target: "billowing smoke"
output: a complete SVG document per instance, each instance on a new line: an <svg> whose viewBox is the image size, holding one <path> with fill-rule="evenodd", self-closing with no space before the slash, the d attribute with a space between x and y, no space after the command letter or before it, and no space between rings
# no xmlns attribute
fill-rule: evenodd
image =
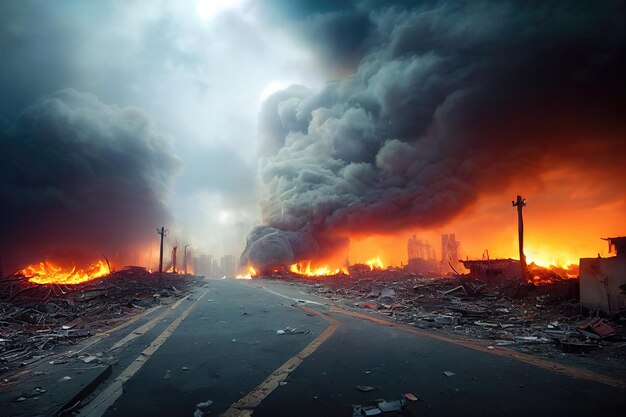
<svg viewBox="0 0 626 417"><path fill-rule="evenodd" d="M0 138L0 182L2 255L7 271L54 254L68 254L91 262L102 253L112 259L118 254L137 250L156 237L155 228L170 219L165 202L181 163L173 154L170 139L157 130L150 119L138 109L110 106L102 103L95 96L70 90L64 90L42 98L22 112L18 119Z"/></svg>
<svg viewBox="0 0 626 417"><path fill-rule="evenodd" d="M411 9L393 7L370 12L362 45L368 45L352 75L315 92L296 85L268 99L260 119L263 158L260 163L260 177L266 197L260 204L265 225L252 231L240 260L261 266L328 256L352 234L393 232L410 226L425 227L443 225L472 205L479 196L519 182L535 183L540 173L556 168L601 170L613 181L622 176L626 160L624 141L626 133L624 72L626 74L624 8L619 2L585 3L555 2L442 2Z"/></svg>

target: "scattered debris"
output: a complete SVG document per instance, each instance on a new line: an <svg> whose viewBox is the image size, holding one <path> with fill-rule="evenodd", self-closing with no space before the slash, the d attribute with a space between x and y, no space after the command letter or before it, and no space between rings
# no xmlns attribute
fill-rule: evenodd
<svg viewBox="0 0 626 417"><path fill-rule="evenodd" d="M387 401L383 401L378 404L378 408L384 413L385 412L399 411L403 408L404 404L404 398L399 400L389 402Z"/></svg>
<svg viewBox="0 0 626 417"><path fill-rule="evenodd" d="M454 372L448 371L443 371L443 373L446 377L450 377L456 375Z"/></svg>
<svg viewBox="0 0 626 417"><path fill-rule="evenodd" d="M353 405L353 417L372 416L390 412L400 411L404 408L405 404L405 399L404 397L394 401L378 400L374 401L378 404L374 405L364 406L360 404L356 405Z"/></svg>
<svg viewBox="0 0 626 417"><path fill-rule="evenodd" d="M595 352L598 361L610 360L626 371L626 352L623 348L626 341L626 312L622 311L610 316L600 316L598 311L583 310L578 300L578 280L569 276L552 274L532 283L525 282L519 277L503 275L481 279L467 275L450 275L443 277L434 274L426 276L408 273L398 267L384 270L369 270L348 276L331 277L313 282L305 278L284 274L279 276L297 282L311 293L328 300L333 304L347 309L360 310L366 314L382 316L386 319L464 339L484 340L488 351L504 346L522 351L557 358L565 352L577 354Z"/></svg>
<svg viewBox="0 0 626 417"><path fill-rule="evenodd" d="M311 332L308 330L298 330L294 328L286 327L285 329L281 329L276 331L276 334L282 335L289 334L308 334Z"/></svg>
<svg viewBox="0 0 626 417"><path fill-rule="evenodd" d="M362 385L356 385L356 388L361 391L363 392L367 392L375 390L376 388L374 387Z"/></svg>
<svg viewBox="0 0 626 417"><path fill-rule="evenodd" d="M418 397L417 397L413 394L409 392L407 393L405 393L404 396L405 398L411 401L418 401Z"/></svg>
<svg viewBox="0 0 626 417"><path fill-rule="evenodd" d="M211 400L207 400L207 401L199 403L195 406L199 409L203 411L205 411L212 405L213 401Z"/></svg>
<svg viewBox="0 0 626 417"><path fill-rule="evenodd" d="M161 304L169 304L187 293L198 281L191 276L171 274L152 274L142 267L128 267L103 277L75 285L49 284L35 284L19 274L0 278L0 361L8 370L27 365L49 354L58 345L74 345L82 339L124 322L132 315ZM86 364L99 360L94 355L86 355L80 359ZM54 360L53 364L60 364L68 361Z"/></svg>

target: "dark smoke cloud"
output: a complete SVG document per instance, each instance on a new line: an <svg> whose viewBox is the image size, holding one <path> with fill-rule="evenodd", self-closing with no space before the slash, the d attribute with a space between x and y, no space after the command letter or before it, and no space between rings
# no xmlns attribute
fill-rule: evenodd
<svg viewBox="0 0 626 417"><path fill-rule="evenodd" d="M92 261L103 253L114 260L116 253L127 253L156 238L155 228L170 219L165 202L181 163L173 154L170 138L157 131L151 120L140 109L109 106L99 101L95 96L70 90L64 90L42 98L22 112L18 119L0 138L0 182L2 254L7 270L55 253L79 251L86 257L85 261Z"/></svg>
<svg viewBox="0 0 626 417"><path fill-rule="evenodd" d="M517 181L537 181L538 174L556 167L603 171L622 192L625 188L617 182L626 165L624 103L625 44L624 5L618 2L589 3L583 2L444 2L426 4L410 10L398 6L374 11L368 15L372 26L360 44L369 45L354 74L315 93L294 89L281 92L268 100L261 119L263 150L271 150L261 162L260 175L266 197L261 204L263 220L272 230L272 241L288 241L281 234L302 233L317 240L319 251L294 256L295 260L328 255L350 234L385 233L412 226L427 227L445 224L474 203L481 194L500 190ZM251 253L264 252L258 259L283 260L286 249L268 245L254 231L241 261L252 260ZM335 40L323 37L320 41L332 44Z"/></svg>

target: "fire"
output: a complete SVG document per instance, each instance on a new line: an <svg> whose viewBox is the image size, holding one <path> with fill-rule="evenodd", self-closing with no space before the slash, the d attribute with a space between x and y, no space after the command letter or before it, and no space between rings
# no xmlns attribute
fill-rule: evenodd
<svg viewBox="0 0 626 417"><path fill-rule="evenodd" d="M301 262L291 265L290 270L293 273L301 275L318 277L325 276L331 276L341 274L350 275L346 267L332 269L326 265L322 266L311 267L311 261L304 261L306 262Z"/></svg>
<svg viewBox="0 0 626 417"><path fill-rule="evenodd" d="M60 284L71 285L78 284L107 275L111 272L107 264L103 261L99 261L84 269L78 269L74 266L69 270L64 268L49 261L45 261L37 264L30 265L20 271L23 276L30 279L28 281L38 284Z"/></svg>
<svg viewBox="0 0 626 417"><path fill-rule="evenodd" d="M373 258L365 262L365 264L369 266L370 270L379 269L384 269L384 266L378 255L376 258Z"/></svg>
<svg viewBox="0 0 626 417"><path fill-rule="evenodd" d="M241 274L236 276L235 278L238 279L251 279L256 276L257 276L257 272L255 268L250 265L248 265L247 272L247 274Z"/></svg>
<svg viewBox="0 0 626 417"><path fill-rule="evenodd" d="M554 267L565 269L567 269L574 265L578 265L578 259L573 259L563 253L559 252L551 251L550 248L544 248L540 251L536 250L533 248L526 248L525 253L528 264L533 263L536 265L547 268Z"/></svg>

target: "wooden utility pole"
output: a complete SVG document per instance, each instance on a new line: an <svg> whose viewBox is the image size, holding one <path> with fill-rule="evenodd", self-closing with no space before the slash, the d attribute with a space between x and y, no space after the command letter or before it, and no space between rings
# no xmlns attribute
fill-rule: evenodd
<svg viewBox="0 0 626 417"><path fill-rule="evenodd" d="M523 279L526 280L528 276L528 270L523 245L524 247L524 230L522 210L525 205L526 207L526 201L521 195L517 195L516 201L512 201L513 207L517 207L518 217L518 233L519 247L520 265Z"/></svg>
<svg viewBox="0 0 626 417"><path fill-rule="evenodd" d="M163 240L164 238L167 234L167 230L163 227L159 228L161 229L157 228L157 232L160 236L160 247L159 268L159 273L162 273L163 259Z"/></svg>
<svg viewBox="0 0 626 417"><path fill-rule="evenodd" d="M174 246L172 252L172 261L173 273L176 273L177 255L177 246Z"/></svg>

